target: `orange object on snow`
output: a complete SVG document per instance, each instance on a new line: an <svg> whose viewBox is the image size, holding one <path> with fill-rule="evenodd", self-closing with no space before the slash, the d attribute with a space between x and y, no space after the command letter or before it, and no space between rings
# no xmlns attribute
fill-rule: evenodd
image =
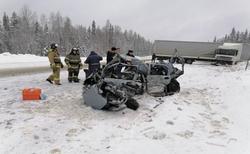
<svg viewBox="0 0 250 154"><path fill-rule="evenodd" d="M23 98L23 100L40 100L41 93L41 89L39 88L25 88L25 90L24 88L22 92Z"/></svg>

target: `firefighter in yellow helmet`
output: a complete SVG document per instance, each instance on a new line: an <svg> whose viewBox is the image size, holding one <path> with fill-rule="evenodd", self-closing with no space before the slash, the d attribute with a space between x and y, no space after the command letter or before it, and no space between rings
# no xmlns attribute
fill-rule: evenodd
<svg viewBox="0 0 250 154"><path fill-rule="evenodd" d="M79 82L80 79L78 78L79 72L79 70L83 68L83 65L81 61L80 56L79 49L77 48L72 48L70 53L65 57L65 62L68 67L68 80L71 84L72 81L77 82Z"/></svg>
<svg viewBox="0 0 250 154"><path fill-rule="evenodd" d="M57 44L53 43L52 43L48 52L48 56L50 64L51 70L52 68L52 73L46 80L52 84L53 84L53 81L55 85L61 85L60 80L60 69L63 68L63 65L61 61L59 53L57 48L58 46Z"/></svg>

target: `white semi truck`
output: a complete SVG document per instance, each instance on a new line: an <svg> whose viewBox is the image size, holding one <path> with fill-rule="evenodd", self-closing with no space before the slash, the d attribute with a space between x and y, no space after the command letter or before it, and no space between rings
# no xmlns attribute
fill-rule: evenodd
<svg viewBox="0 0 250 154"><path fill-rule="evenodd" d="M156 58L159 59L168 59L172 57L173 55L177 55L182 57L184 58L186 63L192 64L195 60L212 61L220 63L235 64L239 61L241 61L246 60L250 58L250 44L244 43L225 43L203 42L199 42L177 41L155 40L154 45L153 54L155 54Z"/></svg>
<svg viewBox="0 0 250 154"><path fill-rule="evenodd" d="M231 64L235 64L240 61L248 60L250 57L250 44L244 43L224 43L224 44L218 47L219 48L215 50L215 58L217 61L224 62L229 62Z"/></svg>

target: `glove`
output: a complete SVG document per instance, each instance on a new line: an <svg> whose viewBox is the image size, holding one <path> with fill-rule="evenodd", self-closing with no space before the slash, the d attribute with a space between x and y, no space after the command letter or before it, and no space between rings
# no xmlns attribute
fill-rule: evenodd
<svg viewBox="0 0 250 154"><path fill-rule="evenodd" d="M50 64L50 66L52 69L56 68L56 67L55 63L51 63L53 64Z"/></svg>
<svg viewBox="0 0 250 154"><path fill-rule="evenodd" d="M64 66L61 62L61 68L64 68Z"/></svg>
<svg viewBox="0 0 250 154"><path fill-rule="evenodd" d="M80 69L83 69L83 64L80 63Z"/></svg>

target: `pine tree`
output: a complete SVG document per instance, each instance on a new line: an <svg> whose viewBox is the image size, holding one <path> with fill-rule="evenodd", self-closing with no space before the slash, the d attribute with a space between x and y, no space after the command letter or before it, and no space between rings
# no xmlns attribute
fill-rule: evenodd
<svg viewBox="0 0 250 154"><path fill-rule="evenodd" d="M73 26L72 26L70 18L67 17L65 21L64 20L63 34L64 44L65 42L64 46L68 52L72 47L78 46L77 45L77 44L74 38L73 30Z"/></svg>
<svg viewBox="0 0 250 154"><path fill-rule="evenodd" d="M225 39L221 41L226 42L228 41L228 35L226 34L224 38Z"/></svg>
<svg viewBox="0 0 250 154"><path fill-rule="evenodd" d="M247 41L249 44L250 40L250 32L247 37Z"/></svg>
<svg viewBox="0 0 250 154"><path fill-rule="evenodd" d="M12 27L16 29L17 27L18 29L17 25L18 27L19 20L17 14L14 12L12 13L11 22L10 22Z"/></svg>
<svg viewBox="0 0 250 154"><path fill-rule="evenodd" d="M3 37L4 35L2 34L4 34L2 26L2 22L0 19L0 53L2 53L6 50L4 48Z"/></svg>
<svg viewBox="0 0 250 154"><path fill-rule="evenodd" d="M235 42L236 40L236 31L234 27L233 28L229 37L231 37L228 39L232 42Z"/></svg>
<svg viewBox="0 0 250 154"><path fill-rule="evenodd" d="M0 31L1 33L3 29L2 28L2 21L0 19Z"/></svg>
<svg viewBox="0 0 250 154"><path fill-rule="evenodd" d="M4 11L3 20L3 26L5 31L9 31L10 29L9 17L7 16L5 12Z"/></svg>
<svg viewBox="0 0 250 154"><path fill-rule="evenodd" d="M12 50L10 38L11 37L10 32L10 26L9 19L8 15L4 12L3 19L3 29L2 36L3 34L2 38L3 44L2 46L4 46L5 50L4 52L8 52L12 53Z"/></svg>
<svg viewBox="0 0 250 154"><path fill-rule="evenodd" d="M241 32L237 31L236 36L234 42L240 42L240 33Z"/></svg>
<svg viewBox="0 0 250 154"><path fill-rule="evenodd" d="M46 23L43 29L44 33L48 33L49 31L48 25Z"/></svg>
<svg viewBox="0 0 250 154"><path fill-rule="evenodd" d="M248 30L246 29L243 35L243 42L247 42L248 40Z"/></svg>
<svg viewBox="0 0 250 154"><path fill-rule="evenodd" d="M97 35L96 34L96 24L94 20L92 22L92 26L91 31L93 36Z"/></svg>
<svg viewBox="0 0 250 154"><path fill-rule="evenodd" d="M114 34L114 28L110 23L108 34L109 38L108 36L108 41L109 47L113 46L117 46L114 42L114 38L113 40Z"/></svg>
<svg viewBox="0 0 250 154"><path fill-rule="evenodd" d="M37 22L35 22L34 27L34 36L35 34L34 38L35 38L34 42L32 46L32 50L36 53L35 54L39 55L43 55L43 51L42 49L44 48L45 44L43 37L43 30L39 23Z"/></svg>
<svg viewBox="0 0 250 154"><path fill-rule="evenodd" d="M217 39L215 35L213 42L217 42Z"/></svg>
<svg viewBox="0 0 250 154"><path fill-rule="evenodd" d="M46 55L45 51L47 50L46 47L47 49L50 41L49 40L49 28L47 24L48 23L46 23L43 28L42 39L44 43L44 44L41 50L43 50L42 55L42 56Z"/></svg>
<svg viewBox="0 0 250 154"><path fill-rule="evenodd" d="M34 24L35 30L34 31L35 35L37 35L41 32L41 28L38 22L35 22L35 26Z"/></svg>

